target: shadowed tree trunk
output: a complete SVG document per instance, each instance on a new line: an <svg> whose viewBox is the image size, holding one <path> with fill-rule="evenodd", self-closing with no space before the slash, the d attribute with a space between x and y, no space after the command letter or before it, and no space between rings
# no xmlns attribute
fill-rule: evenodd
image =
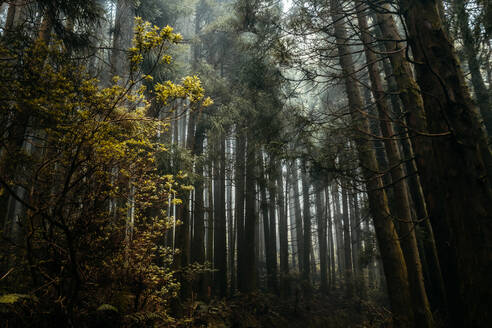
<svg viewBox="0 0 492 328"><path fill-rule="evenodd" d="M267 288L272 291L275 290L275 283L273 278L274 274L273 263L274 259L273 258L272 244L270 239L271 235L270 229L271 227L269 218L272 213L269 209L273 206L269 203L267 199L266 186L267 182L265 174L265 167L264 163L263 152L260 152L259 157L258 163L259 171L259 177L258 182L260 193L260 208L263 225L263 236L264 246L267 274ZM274 211L272 215L275 215Z"/></svg>
<svg viewBox="0 0 492 328"><path fill-rule="evenodd" d="M332 195L334 206L334 225L335 231L336 253L336 259L338 274L341 280L345 271L344 253L343 236L342 216L341 211L340 204L340 200L337 181L334 181L332 187Z"/></svg>
<svg viewBox="0 0 492 328"><path fill-rule="evenodd" d="M194 222L193 227L192 258L192 262L196 262L202 265L205 261L205 256L204 239L205 235L204 214L204 187L203 176L204 172L202 159L200 157L203 153L204 137L205 139L204 129L202 125L198 123L195 136L194 150L193 151L197 158L195 166L195 174L200 177L195 183L195 193L194 214L193 218ZM203 273L198 278L195 288L198 292L199 297L202 299L206 296L206 291Z"/></svg>
<svg viewBox="0 0 492 328"><path fill-rule="evenodd" d="M325 186L325 200L327 216L326 220L328 222L327 226L328 244L330 252L329 253L330 258L329 275L329 288L332 289L335 287L336 272L335 269L335 252L333 235L332 218L329 191L328 183L326 188Z"/></svg>
<svg viewBox="0 0 492 328"><path fill-rule="evenodd" d="M235 204L237 232L237 272L238 290L244 290L243 284L245 279L244 256L245 249L244 248L244 215L245 193L245 150L246 152L245 137L240 127L237 127L236 137L235 168Z"/></svg>
<svg viewBox="0 0 492 328"><path fill-rule="evenodd" d="M242 255L243 256L244 274L241 278L243 279L241 292L253 292L257 287L257 275L255 238L257 222L256 205L256 169L256 148L254 142L253 132L248 130L248 134L246 150L246 184L245 199L246 207L244 233L244 245Z"/></svg>
<svg viewBox="0 0 492 328"><path fill-rule="evenodd" d="M393 223L390 217L386 194L382 188L381 178L373 174L379 171L374 151L365 136L369 131L367 118L363 111L363 104L360 92L354 80L354 64L348 47L344 21L340 4L337 0L331 0L331 14L334 26L340 64L345 78L345 87L348 98L352 122L356 131L361 131L354 135L359 159L367 188L370 206L379 245L383 245L380 250L387 283L389 297L393 313L394 327L414 327L414 322L411 304L406 266Z"/></svg>
<svg viewBox="0 0 492 328"><path fill-rule="evenodd" d="M284 195L284 187L283 180L282 163L276 165L276 178L277 196L279 212L279 233L280 255L280 290L281 296L287 296L289 289L288 276L289 272L288 237L288 231L287 216Z"/></svg>
<svg viewBox="0 0 492 328"><path fill-rule="evenodd" d="M114 30L113 45L111 60L111 75L121 77L121 84L124 85L130 80L129 69L127 58L127 49L131 47L131 43L133 38L134 19L135 13L134 2L131 0L118 0L116 6L116 14Z"/></svg>
<svg viewBox="0 0 492 328"><path fill-rule="evenodd" d="M214 203L214 268L218 271L214 273L214 283L215 293L219 296L224 297L227 293L227 260L226 249L227 245L226 238L226 223L225 200L225 140L223 136L219 136L217 151L215 164L215 168Z"/></svg>
<svg viewBox="0 0 492 328"><path fill-rule="evenodd" d="M376 55L370 47L374 40L369 31L366 19L362 10L360 0L355 0L359 7L357 14L358 23L361 30L361 36L364 46L373 96L376 101L382 135L384 138L384 144L388 158L391 176L393 183L394 202L395 212L399 224L401 236L401 242L408 270L411 295L416 324L420 327L432 327L434 324L425 288L420 257L418 249L407 186L405 180L405 174L401 159L400 151L396 140L394 140L395 134L391 121L390 110L386 100L379 69L376 65L378 59Z"/></svg>
<svg viewBox="0 0 492 328"><path fill-rule="evenodd" d="M346 187L342 187L342 199L343 213L342 217L343 221L343 227L344 249L344 259L345 267L344 276L345 276L346 292L348 297L352 297L354 293L353 273L352 266L352 246L350 233L349 212L349 208L347 191Z"/></svg>
<svg viewBox="0 0 492 328"><path fill-rule="evenodd" d="M320 260L320 290L325 294L328 290L328 274L327 259L328 259L327 250L326 220L325 213L323 206L323 188L319 186L315 190L315 196L316 218L318 234L318 240Z"/></svg>
<svg viewBox="0 0 492 328"><path fill-rule="evenodd" d="M309 179L308 174L307 176L306 162L302 160L302 165L301 169L302 175L302 179L303 205L303 219L304 245L302 279L309 283L311 276L311 264L310 259L312 244L311 217L310 208Z"/></svg>
<svg viewBox="0 0 492 328"><path fill-rule="evenodd" d="M416 145L417 162L428 207L430 218L433 226L445 281L452 320L449 323L456 326L485 327L492 321L492 313L484 301L492 297L492 282L489 275L492 270L492 252L490 252L490 240L492 240L492 191L490 177L492 157L477 112L477 108L473 104L452 44L445 33L437 8L437 2L432 0L406 1L401 2L410 37L409 41L415 62L417 81L422 93L428 132L435 136L431 139L432 153L420 154Z"/></svg>
<svg viewBox="0 0 492 328"><path fill-rule="evenodd" d="M418 86L413 78L412 70L403 53L404 49L400 40L395 22L390 15L382 15L376 12L375 17L379 28L376 28L376 32L381 31L380 39L385 40L384 45L388 54L392 68L392 70L384 64L386 74L391 84L393 80L395 84L392 90L395 95L398 94L409 118L408 123L409 128L403 141L404 146L403 149L407 151L406 158L413 158L413 146L417 148L416 154L421 160L427 156L432 156L431 152L431 140L423 135L419 135L418 131L426 132L426 124L423 103ZM445 299L444 283L441 272L440 261L438 257L432 228L428 216L427 208L416 167L416 160L409 162L408 171L409 177L408 182L411 189L417 216L420 220L424 219L423 225L427 234L425 241L427 254L429 254L432 266L431 271L433 279L432 287L437 290L438 298L437 303L442 313L447 313L447 307ZM399 106L397 99L392 96L392 102L395 112ZM404 117L402 112L399 116ZM412 139L412 144L408 142Z"/></svg>
<svg viewBox="0 0 492 328"><path fill-rule="evenodd" d="M492 108L491 97L485 85L480 69L480 63L477 57L479 46L476 41L469 25L469 17L464 0L455 0L452 3L457 15L457 21L464 47L463 48L468 64L469 71L470 71L472 84L476 97L476 101L480 109L480 112L483 118L488 135L492 137Z"/></svg>
<svg viewBox="0 0 492 328"><path fill-rule="evenodd" d="M278 294L278 281L277 277L278 273L277 264L277 235L276 212L276 204L277 206L276 196L277 192L276 187L276 160L274 156L270 154L269 173L268 177L269 209L269 240L268 238L270 256L269 283L270 289L274 292Z"/></svg>
<svg viewBox="0 0 492 328"><path fill-rule="evenodd" d="M298 167L295 159L292 164L292 186L294 197L293 201L294 203L294 212L296 231L296 235L297 255L299 268L299 272L303 272L304 262L304 236L302 224L302 217L300 203L299 189L298 182L299 184L298 175Z"/></svg>

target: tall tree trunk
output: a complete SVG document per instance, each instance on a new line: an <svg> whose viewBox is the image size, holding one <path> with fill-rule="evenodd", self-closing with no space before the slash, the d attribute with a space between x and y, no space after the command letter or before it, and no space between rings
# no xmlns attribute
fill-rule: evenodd
<svg viewBox="0 0 492 328"><path fill-rule="evenodd" d="M328 184L325 190L325 201L327 212L327 217L326 219L328 223L327 228L328 242L330 253L329 255L330 257L329 275L330 289L334 289L336 277L335 264L335 251L333 233L332 215L331 212L330 198L329 193L330 195Z"/></svg>
<svg viewBox="0 0 492 328"><path fill-rule="evenodd" d="M464 47L463 48L468 64L468 66L471 76L472 85L475 92L477 104L478 104L482 116L489 136L492 136L492 104L490 95L485 85L484 80L480 71L480 63L477 57L479 46L476 41L470 28L469 16L465 6L465 0L456 0L452 2L457 15L457 21Z"/></svg>
<svg viewBox="0 0 492 328"><path fill-rule="evenodd" d="M352 263L352 252L350 231L349 214L349 208L347 190L344 185L342 188L342 196L343 216L342 214L343 222L344 250L344 255L345 269L344 276L345 276L346 292L348 297L352 297L354 292L353 276Z"/></svg>
<svg viewBox="0 0 492 328"><path fill-rule="evenodd" d="M296 233L297 257L298 258L299 272L303 272L304 262L303 260L304 256L304 236L302 224L302 217L300 203L298 172L297 162L295 159L292 164L292 170L291 181L294 197L293 201L294 203L294 210Z"/></svg>
<svg viewBox="0 0 492 328"><path fill-rule="evenodd" d="M338 274L341 280L345 271L344 266L345 268L344 258L343 233L342 220L342 216L340 207L340 203L337 180L333 182L332 189L332 196L334 204L334 222L335 232L336 254L336 259Z"/></svg>
<svg viewBox="0 0 492 328"><path fill-rule="evenodd" d="M311 262L310 260L311 256L312 242L311 219L310 196L309 192L310 184L305 160L302 161L301 172L302 187L303 197L303 219L304 245L302 279L309 283L311 276Z"/></svg>
<svg viewBox="0 0 492 328"><path fill-rule="evenodd" d="M244 252L244 215L245 193L245 153L246 149L244 133L240 129L239 125L236 129L236 140L235 163L235 203L237 238L237 272L238 290L244 290L243 284L244 280L244 271L245 269L243 264Z"/></svg>
<svg viewBox="0 0 492 328"><path fill-rule="evenodd" d="M268 186L269 198L269 211L270 209L269 218L269 247L271 261L270 262L271 267L269 271L271 274L269 277L269 285L272 291L278 294L278 281L277 274L278 276L277 259L277 238L276 209L277 202L276 199L277 190L276 189L276 158L272 155L270 155L269 166Z"/></svg>
<svg viewBox="0 0 492 328"><path fill-rule="evenodd" d="M229 295L234 295L237 283L236 278L235 253L236 255L236 226L235 217L233 209L233 194L232 196L233 188L233 171L231 167L226 170L226 181L230 182L226 184L227 188L227 206L228 226L228 230L229 264L228 271L230 274L230 288ZM233 144L232 140L226 141L227 147L226 152L227 156L226 163L232 163L233 149Z"/></svg>
<svg viewBox="0 0 492 328"><path fill-rule="evenodd" d="M286 200L287 210L289 222L290 247L290 251L292 255L292 268L294 271L299 269L297 257L298 253L297 237L296 220L293 207L293 197L294 199L293 192L291 186L291 165L288 165L287 175L286 180Z"/></svg>
<svg viewBox="0 0 492 328"><path fill-rule="evenodd" d="M320 288L321 292L326 293L328 289L328 276L327 259L328 259L327 250L326 220L325 213L323 206L323 188L319 186L315 189L315 201L316 213L318 236L319 251L320 261Z"/></svg>
<svg viewBox="0 0 492 328"><path fill-rule="evenodd" d="M388 158L393 186L395 213L400 224L401 242L408 270L410 290L412 298L412 302L416 324L420 327L432 327L434 324L424 284L424 280L422 272L422 266L418 249L411 209L407 186L405 180L405 175L400 152L397 142L394 140L395 134L391 121L390 110L386 100L379 69L376 65L378 59L376 55L370 47L374 40L369 31L365 15L362 11L361 0L355 0L359 8L357 13L358 23L361 30L361 37L364 47L373 96L376 101L382 135L384 138L384 144Z"/></svg>
<svg viewBox="0 0 492 328"><path fill-rule="evenodd" d="M359 259L360 255L361 243L361 225L357 192L354 188L349 195L349 203L351 207L350 214L351 237L352 249L352 257L354 273L355 283L355 287L358 293L361 298L366 298L366 293L364 281Z"/></svg>
<svg viewBox="0 0 492 328"><path fill-rule="evenodd" d="M203 153L204 139L205 137L203 125L198 123L197 126L193 152L196 157L195 170L195 174L200 177L195 183L195 199L193 221L194 219L193 228L193 237L191 257L192 262L203 264L205 261L205 256L204 239L205 235L204 214L204 183L203 178L204 172L202 159L200 158ZM206 292L203 275L200 275L195 285L195 288L198 292L199 298L204 299Z"/></svg>
<svg viewBox="0 0 492 328"><path fill-rule="evenodd" d="M386 194L382 188L381 178L373 175L379 171L374 151L371 147L370 141L366 140L366 135L369 131L367 117L363 112L363 104L359 89L355 80L354 64L348 47L343 14L340 4L337 0L331 0L331 14L334 26L340 64L345 78L345 87L348 98L352 123L356 131L354 137L363 174L367 187L370 207L379 244L384 268L395 327L414 327L413 314L411 310L411 303L406 266L393 223L390 217Z"/></svg>
<svg viewBox="0 0 492 328"><path fill-rule="evenodd" d="M225 200L225 136L219 136L217 151L218 150L215 173L216 183L214 187L214 238L214 267L217 271L214 275L214 283L215 291L219 296L224 297L227 295L227 258L226 223Z"/></svg>
<svg viewBox="0 0 492 328"><path fill-rule="evenodd" d="M471 100L453 45L449 40L443 28L435 0L419 1L405 1L401 2L410 37L409 41L416 64L417 80L421 90L426 90L422 94L429 133L437 136L431 139L433 156L421 157L417 161L431 221L433 225L448 295L448 304L454 303L450 310L453 317L452 324L457 326L486 327L492 320L492 314L484 300L492 298L492 283L490 276L492 269L492 253L489 248L492 238L492 191L490 177L492 157L474 105Z"/></svg>
<svg viewBox="0 0 492 328"><path fill-rule="evenodd" d="M413 78L412 70L404 55L396 25L391 15L376 14L375 17L379 28L376 28L376 34L381 40L385 40L384 45L391 63L392 69L384 62L385 75L389 78L390 88L392 93L399 96L406 112L410 114L411 120L409 120L410 129L405 132L402 142L406 159L414 158L414 146L418 148L418 156L424 159L425 153L431 150L430 139L419 135L418 131L426 132L426 124L423 103L418 86ZM431 266L430 270L433 278L432 286L437 292L437 304L442 313L447 313L446 296L440 263L437 252L433 231L429 218L427 208L420 181L420 175L417 171L416 160L410 160L407 166L408 181L415 207L417 218L423 220L422 225L426 232L425 245ZM404 117L399 108L398 99L391 97L393 108L398 116ZM412 144L408 141L412 140Z"/></svg>
<svg viewBox="0 0 492 328"><path fill-rule="evenodd" d="M263 223L263 236L265 256L266 267L267 273L267 288L271 290L275 290L274 284L272 280L273 273L272 264L273 260L271 247L272 247L270 240L271 235L270 232L270 223L269 216L272 215L271 210L269 213L269 203L267 199L266 186L267 182L265 174L265 169L264 165L263 152L260 152L259 157L258 163L260 176L258 182L260 193L260 205L261 215Z"/></svg>
<svg viewBox="0 0 492 328"><path fill-rule="evenodd" d="M210 164L208 166L208 175L210 178L207 185L207 229L206 258L212 268L214 268L214 250L213 252L214 244L214 210L213 187L213 182L212 178L213 176L213 172L212 165ZM213 273L209 273L206 277L207 289L207 297L210 299L213 280ZM209 163L212 163L212 162L209 158Z"/></svg>
<svg viewBox="0 0 492 328"><path fill-rule="evenodd" d="M288 279L289 270L288 239L288 228L286 208L285 206L284 191L282 165L281 163L276 165L276 181L273 183L276 183L276 187L279 213L279 229L280 263L280 290L281 296L285 296L288 292L289 288Z"/></svg>
<svg viewBox="0 0 492 328"><path fill-rule="evenodd" d="M27 17L27 0L15 0L10 2L10 4L7 13L6 21L4 27L6 36L9 36L13 32L24 22Z"/></svg>
<svg viewBox="0 0 492 328"><path fill-rule="evenodd" d="M255 169L256 165L256 150L253 133L252 129L248 129L246 152L246 169L245 202L246 206L243 247L244 251L241 255L243 256L244 274L241 278L243 279L241 292L253 292L257 287L257 272L255 246L255 239L257 222L256 205L256 174Z"/></svg>
<svg viewBox="0 0 492 328"><path fill-rule="evenodd" d="M113 48L111 56L111 75L121 77L121 84L124 85L129 81L130 77L129 67L127 57L127 49L131 47L134 31L134 22L135 10L133 0L118 0L116 6L116 12L113 42Z"/></svg>

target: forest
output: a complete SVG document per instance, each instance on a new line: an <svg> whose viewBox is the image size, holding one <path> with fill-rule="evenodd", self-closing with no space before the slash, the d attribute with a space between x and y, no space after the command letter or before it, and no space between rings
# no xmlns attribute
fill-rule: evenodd
<svg viewBox="0 0 492 328"><path fill-rule="evenodd" d="M492 1L485 0L0 0L0 328L23 327L317 328L484 328L492 326Z"/></svg>

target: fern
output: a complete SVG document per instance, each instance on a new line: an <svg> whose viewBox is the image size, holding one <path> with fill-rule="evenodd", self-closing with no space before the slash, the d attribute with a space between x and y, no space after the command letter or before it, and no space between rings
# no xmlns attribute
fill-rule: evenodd
<svg viewBox="0 0 492 328"><path fill-rule="evenodd" d="M103 304L97 308L97 311L110 311L119 312L117 308L112 305L108 304Z"/></svg>
<svg viewBox="0 0 492 328"><path fill-rule="evenodd" d="M0 304L13 304L23 300L30 300L37 301L37 298L34 296L29 295L25 294L18 294L15 293L11 294L5 294L1 296L0 297Z"/></svg>

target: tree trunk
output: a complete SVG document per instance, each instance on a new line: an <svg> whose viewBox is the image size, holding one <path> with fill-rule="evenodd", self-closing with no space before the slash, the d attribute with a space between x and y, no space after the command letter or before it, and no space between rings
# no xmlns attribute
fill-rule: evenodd
<svg viewBox="0 0 492 328"><path fill-rule="evenodd" d="M318 236L319 251L320 261L320 289L322 293L326 293L328 290L328 276L327 259L328 259L327 250L326 220L325 213L323 206L323 188L319 187L315 189L315 201L316 213Z"/></svg>
<svg viewBox="0 0 492 328"><path fill-rule="evenodd" d="M245 146L246 148L244 135L240 127L237 127L235 162L236 162L235 169L235 203L237 235L237 272L238 290L244 290L244 280L247 279L243 262L245 249L244 248L244 215L245 193Z"/></svg>
<svg viewBox="0 0 492 328"><path fill-rule="evenodd" d="M304 281L309 282L311 277L311 264L310 260L312 244L311 218L310 207L310 201L309 186L310 188L309 178L307 174L306 163L303 159L301 169L302 177L303 207L303 227L304 237L303 235L304 244L303 263L302 278Z"/></svg>
<svg viewBox="0 0 492 328"><path fill-rule="evenodd" d="M214 209L213 186L213 179L212 181L213 173L213 169L211 164L208 164L208 175L210 179L207 186L207 198L208 202L207 207L207 233L206 256L207 260L212 268L214 267L214 253L213 249L214 245L213 241L214 239ZM213 272L208 274L207 285L208 289L207 292L209 298L211 295L211 291L213 279ZM209 163L213 162L209 158Z"/></svg>
<svg viewBox="0 0 492 328"><path fill-rule="evenodd" d="M468 67L471 75L471 81L476 97L476 101L480 109L480 112L483 118L488 135L492 137L492 105L489 93L485 85L480 69L480 63L477 57L479 46L474 38L474 37L469 25L469 16L466 10L465 0L456 0L452 2L457 15L457 21L463 43L463 49L468 63Z"/></svg>
<svg viewBox="0 0 492 328"><path fill-rule="evenodd" d="M338 185L335 180L332 186L332 196L334 204L334 223L335 231L336 253L336 259L338 275L341 280L345 271L344 254L343 255L344 250L343 241L343 228L341 223L342 217L340 206L340 202L338 189Z"/></svg>
<svg viewBox="0 0 492 328"><path fill-rule="evenodd" d="M364 281L359 259L360 255L361 243L361 225L357 192L354 188L349 195L349 203L351 207L350 216L351 235L352 251L352 257L354 273L355 285L356 290L361 298L366 298L366 293Z"/></svg>
<svg viewBox="0 0 492 328"><path fill-rule="evenodd" d="M194 219L193 228L193 237L191 257L192 261L201 264L205 263L205 256L204 239L205 235L204 214L204 188L203 173L204 175L203 163L200 157L203 153L204 139L205 138L203 125L197 123L193 153L197 158L195 165L195 174L200 177L195 183L195 199L193 221ZM201 274L198 278L194 289L198 291L199 298L204 299L206 292L203 275Z"/></svg>
<svg viewBox="0 0 492 328"><path fill-rule="evenodd" d="M299 272L303 272L304 262L303 260L304 256L304 237L302 223L302 217L300 203L300 199L298 181L298 169L296 160L294 160L292 164L292 173L291 177L292 185L294 196L293 203L294 201L294 211L296 231L297 259L298 257Z"/></svg>
<svg viewBox="0 0 492 328"><path fill-rule="evenodd" d="M215 163L215 175L214 198L214 267L217 271L214 275L214 289L218 296L223 297L227 296L227 260L226 249L227 245L226 238L226 223L225 200L225 140L224 136L219 136L218 145L218 157Z"/></svg>
<svg viewBox="0 0 492 328"><path fill-rule="evenodd" d="M10 3L7 13L6 21L4 26L6 35L7 36L14 31L25 21L27 13L27 0L15 0Z"/></svg>
<svg viewBox="0 0 492 328"><path fill-rule="evenodd" d="M134 24L135 8L132 0L118 0L116 6L116 12L113 41L113 47L111 57L111 75L121 77L121 84L124 85L129 81L130 77L129 67L127 57L127 50L131 47L134 31Z"/></svg>
<svg viewBox="0 0 492 328"><path fill-rule="evenodd" d="M265 258L267 274L267 288L270 290L275 290L275 286L272 279L273 275L273 258L271 249L272 245L270 241L271 234L270 233L270 224L269 215L273 215L269 211L269 203L267 199L266 186L267 181L266 180L264 165L263 152L260 152L259 157L258 163L260 176L258 182L260 193L260 205L261 215L263 223L263 230Z"/></svg>
<svg viewBox="0 0 492 328"><path fill-rule="evenodd" d="M326 219L328 223L327 227L328 243L330 252L329 257L330 255L330 268L329 272L330 280L329 278L330 285L330 289L333 289L335 286L336 275L335 266L335 251L333 235L333 229L330 200L329 194L329 189L328 185L325 189L325 197L326 201L325 202L327 210L327 217Z"/></svg>
<svg viewBox="0 0 492 328"><path fill-rule="evenodd" d="M492 298L492 284L490 277L492 270L492 253L489 248L492 238L492 191L490 177L492 157L474 105L471 100L461 69L452 44L444 32L435 1L405 1L400 4L405 8L404 15L410 37L409 41L416 64L417 80L421 90L426 90L422 94L427 122L428 132L436 136L431 139L433 153L426 157L420 155L416 146L418 158L417 162L428 206L429 214L433 226L447 290L448 301L452 317L451 324L458 326L487 327L492 320L492 314L484 300Z"/></svg>
<svg viewBox="0 0 492 328"><path fill-rule="evenodd" d="M345 78L345 87L348 98L351 117L356 132L354 136L363 175L366 183L371 211L378 241L381 246L381 253L393 315L395 327L415 327L411 305L406 266L393 223L390 217L386 194L382 188L382 183L380 178L374 175L378 170L375 154L370 142L366 139L366 135L369 131L367 117L363 111L363 105L359 89L353 78L355 77L354 64L347 43L344 19L340 5L336 0L331 0L331 14L334 26L340 64Z"/></svg>
<svg viewBox="0 0 492 328"><path fill-rule="evenodd" d="M229 262L228 271L230 274L230 286L229 295L234 295L237 283L236 278L235 254L236 246L236 226L235 217L233 209L233 198L232 194L233 184L232 182L233 178L233 172L232 168L226 168L226 181L230 182L226 184L227 190L227 206L228 228L228 238ZM233 144L232 140L226 140L227 149L226 150L227 159L226 160L227 163L232 163L233 148Z"/></svg>
<svg viewBox="0 0 492 328"><path fill-rule="evenodd" d="M288 237L287 214L285 208L284 190L282 168L282 163L276 165L276 179L277 195L279 214L279 235L280 257L280 290L281 296L285 296L288 292L289 288L288 279L289 270L288 251Z"/></svg>
<svg viewBox="0 0 492 328"><path fill-rule="evenodd" d="M350 230L349 217L349 213L348 197L346 187L342 187L342 199L343 213L342 217L343 221L344 250L344 254L345 272L344 272L346 288L346 293L348 297L352 297L354 292L353 276L352 263L352 252Z"/></svg>
<svg viewBox="0 0 492 328"><path fill-rule="evenodd" d="M288 168L286 180L286 202L288 210L289 225L290 235L290 251L292 255L292 268L294 271L299 269L297 257L298 253L297 237L296 219L293 208L292 209L293 203L293 192L291 188L291 165L289 165Z"/></svg>
<svg viewBox="0 0 492 328"><path fill-rule="evenodd" d="M388 54L392 68L392 72L386 67L386 75L391 76L390 83L393 78L396 84L396 88L393 92L399 95L404 108L408 114L408 123L409 129L405 137L404 144L411 136L412 144L403 148L408 150L407 158L412 158L413 154L410 150L416 150L416 159L433 158L432 150L431 139L420 133L425 133L427 129L427 125L423 106L423 102L418 86L413 78L412 70L404 55L396 25L393 19L390 15L383 15L376 12L375 16L381 32L381 39L390 41L385 41L384 45ZM443 288L443 280L441 272L440 260L437 258L436 247L433 232L428 215L426 203L423 197L419 176L411 172L417 172L416 165L416 161L411 161L409 167L409 186L412 190L412 194L417 215L420 220L424 220L423 224L428 234L426 241L427 254L432 254L433 274L433 287L437 289L441 300L445 297L445 292ZM447 313L445 301L444 300L438 303L440 308L443 313ZM394 109L398 108L395 98L393 99Z"/></svg>
<svg viewBox="0 0 492 328"><path fill-rule="evenodd" d="M384 138L384 144L388 158L393 187L395 211L399 224L401 236L401 243L407 266L412 303L415 317L415 321L418 327L433 327L434 324L425 288L420 257L418 249L407 186L405 180L405 174L401 159L400 151L396 140L394 140L395 134L391 120L389 107L385 99L385 95L379 69L376 65L378 59L375 53L369 47L374 41L368 28L367 22L362 9L360 0L355 0L359 7L357 13L358 23L361 30L361 37L364 47L373 96L376 101L382 135Z"/></svg>
<svg viewBox="0 0 492 328"><path fill-rule="evenodd" d="M244 251L242 254L243 257L244 271L242 287L242 292L251 292L257 289L257 274L255 246L255 240L257 220L256 207L256 174L255 169L256 165L256 149L254 141L253 132L248 130L248 134L246 150L246 187L245 199L246 207L244 233Z"/></svg>
<svg viewBox="0 0 492 328"><path fill-rule="evenodd" d="M277 190L276 189L276 160L274 156L270 154L270 158L268 179L269 205L269 211L270 209L269 218L269 248L271 260L270 264L271 268L269 270L271 274L269 277L269 288L274 292L278 294L278 281L277 277L278 273L277 262L277 238L276 209L277 202L276 199Z"/></svg>

